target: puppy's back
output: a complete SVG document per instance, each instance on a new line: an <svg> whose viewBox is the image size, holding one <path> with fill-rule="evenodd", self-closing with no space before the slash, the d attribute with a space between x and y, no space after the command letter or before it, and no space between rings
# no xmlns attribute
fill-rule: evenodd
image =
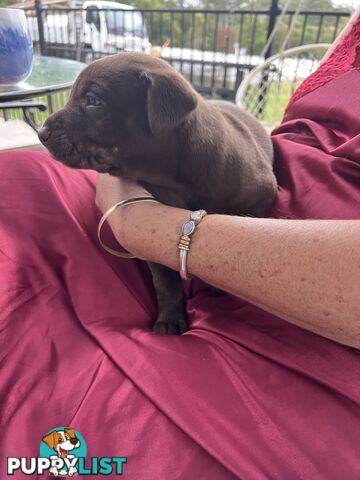
<svg viewBox="0 0 360 480"><path fill-rule="evenodd" d="M262 150L265 160L272 164L274 155L272 143L269 134L257 119L243 109L230 102L218 100L210 100L209 103L222 113L230 124L237 130L239 130L241 126L245 125L251 133L258 147Z"/></svg>

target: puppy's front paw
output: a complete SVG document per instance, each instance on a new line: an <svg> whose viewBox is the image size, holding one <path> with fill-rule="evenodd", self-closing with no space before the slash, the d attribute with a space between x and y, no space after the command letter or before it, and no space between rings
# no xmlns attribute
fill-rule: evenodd
<svg viewBox="0 0 360 480"><path fill-rule="evenodd" d="M167 335L180 335L188 330L188 325L185 314L177 313L169 313L160 315L159 316L154 325L153 330L155 333Z"/></svg>

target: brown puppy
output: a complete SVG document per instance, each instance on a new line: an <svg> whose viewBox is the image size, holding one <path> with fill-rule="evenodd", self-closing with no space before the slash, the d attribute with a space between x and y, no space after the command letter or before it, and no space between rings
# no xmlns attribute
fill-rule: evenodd
<svg viewBox="0 0 360 480"><path fill-rule="evenodd" d="M88 168L135 180L141 184L159 200L170 205L194 210L202 208L211 213L263 215L271 205L276 193L276 180L272 170L273 152L271 141L259 121L229 102L204 100L179 73L163 60L139 53L122 53L96 61L83 70L73 88L68 104L61 110L49 117L39 133L39 138L55 158L73 168ZM159 314L154 326L155 332L179 334L187 329L181 281L177 273L163 266L150 264L157 293Z"/></svg>

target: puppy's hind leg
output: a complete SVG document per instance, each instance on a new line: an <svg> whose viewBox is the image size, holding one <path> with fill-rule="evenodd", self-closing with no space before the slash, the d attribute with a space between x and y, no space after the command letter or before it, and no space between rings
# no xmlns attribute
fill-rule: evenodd
<svg viewBox="0 0 360 480"><path fill-rule="evenodd" d="M182 283L178 273L168 268L158 264L152 263L148 263L152 274L157 297L158 307L158 316L153 328L154 332L161 334L167 334L180 335L188 329L188 325L186 316Z"/></svg>

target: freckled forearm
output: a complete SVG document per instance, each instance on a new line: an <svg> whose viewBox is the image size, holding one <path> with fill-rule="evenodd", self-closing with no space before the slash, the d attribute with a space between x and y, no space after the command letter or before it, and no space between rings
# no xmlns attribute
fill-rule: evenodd
<svg viewBox="0 0 360 480"><path fill-rule="evenodd" d="M191 271L203 279L295 324L337 341L360 348L360 252L357 247L360 236L360 222L352 221L295 221L216 216L207 224L206 229L193 245L189 265Z"/></svg>
<svg viewBox="0 0 360 480"><path fill-rule="evenodd" d="M360 348L360 251L356 246L360 237L360 221L306 221L259 219L218 215L209 215L199 224L193 238L188 259L188 267L191 274L244 299L290 322L340 342ZM178 252L177 247L182 223L189 218L189 211L153 204L142 208L130 207L112 218L112 227L119 241L134 254L146 260L164 264L178 270ZM127 233L121 226L126 225Z"/></svg>

